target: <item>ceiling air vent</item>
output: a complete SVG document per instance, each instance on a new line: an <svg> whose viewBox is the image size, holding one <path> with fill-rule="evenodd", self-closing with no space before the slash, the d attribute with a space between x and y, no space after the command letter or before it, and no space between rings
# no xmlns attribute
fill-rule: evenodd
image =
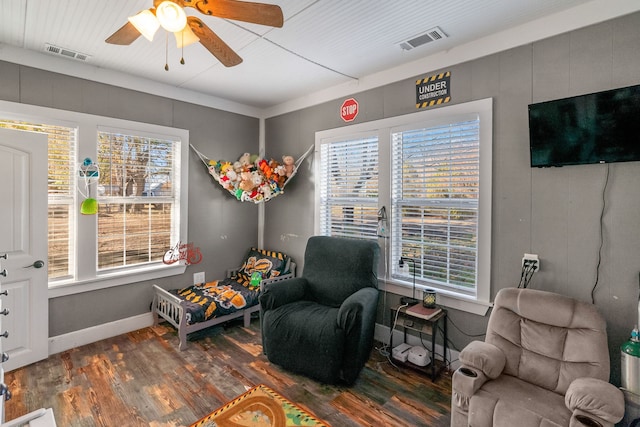
<svg viewBox="0 0 640 427"><path fill-rule="evenodd" d="M435 41L442 39L447 38L447 35L439 27L435 27L425 32L408 40L399 43L399 45L402 49L406 51L411 50L415 48L430 42Z"/></svg>
<svg viewBox="0 0 640 427"><path fill-rule="evenodd" d="M81 61L89 61L90 55L85 54L65 48L46 43L44 49L47 53L58 56L61 56Z"/></svg>

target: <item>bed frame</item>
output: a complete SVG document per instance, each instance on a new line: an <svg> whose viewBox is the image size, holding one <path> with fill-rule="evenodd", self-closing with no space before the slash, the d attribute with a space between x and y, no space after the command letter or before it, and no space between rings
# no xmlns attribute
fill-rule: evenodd
<svg viewBox="0 0 640 427"><path fill-rule="evenodd" d="M243 317L244 325L245 328L249 327L252 313L259 312L261 306L258 304L242 309L230 314L213 318L203 322L199 322L192 324L187 324L186 317L185 301L175 295L156 285L153 285L154 295L152 306L152 310L154 326L158 325L161 317L170 323L178 330L179 340L179 350L181 351L187 348L187 335L194 332L238 318ZM291 273L274 278L266 279L261 282L261 291L266 284L282 281L295 277L295 263L291 262L290 269ZM229 278L233 276L238 272L239 268L226 271L226 277Z"/></svg>

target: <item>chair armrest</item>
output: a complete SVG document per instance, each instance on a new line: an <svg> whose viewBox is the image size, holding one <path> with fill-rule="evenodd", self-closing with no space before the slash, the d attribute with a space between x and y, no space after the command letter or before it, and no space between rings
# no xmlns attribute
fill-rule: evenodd
<svg viewBox="0 0 640 427"><path fill-rule="evenodd" d="M267 283L264 288L259 298L262 310L265 311L273 309L289 303L301 300L304 298L305 290L307 281L303 278L293 278L288 280L284 280L272 283Z"/></svg>
<svg viewBox="0 0 640 427"><path fill-rule="evenodd" d="M497 347L491 344L480 341L471 341L462 351L459 356L462 366L453 373L452 380L452 417L460 417L466 421L470 398L490 379L496 379L502 372L506 363L506 358L503 352Z"/></svg>
<svg viewBox="0 0 640 427"><path fill-rule="evenodd" d="M623 418L625 410L624 396L621 390L606 381L594 378L577 378L569 386L565 395L565 403L568 409L573 412L571 421L571 425L585 425L579 422L581 417L595 419L603 425L612 425L618 422Z"/></svg>
<svg viewBox="0 0 640 427"><path fill-rule="evenodd" d="M496 379L502 372L506 364L506 357L500 349L492 344L481 341L472 341L461 351L459 358L463 365L469 367L474 368L484 374L490 379Z"/></svg>
<svg viewBox="0 0 640 427"><path fill-rule="evenodd" d="M482 386L488 379L488 378L482 371L463 366L454 371L452 378L452 410L457 409L465 414L468 410L469 400Z"/></svg>
<svg viewBox="0 0 640 427"><path fill-rule="evenodd" d="M337 325L345 334L341 377L345 384L350 385L355 381L361 369L369 358L373 343L379 291L374 288L366 287L360 289L349 296L344 300L338 309L336 320Z"/></svg>
<svg viewBox="0 0 640 427"><path fill-rule="evenodd" d="M357 316L362 316L362 323L369 323L370 317L376 314L378 294L378 290L373 288L362 288L345 299L339 308L337 319L338 326L349 334L354 326L357 326Z"/></svg>

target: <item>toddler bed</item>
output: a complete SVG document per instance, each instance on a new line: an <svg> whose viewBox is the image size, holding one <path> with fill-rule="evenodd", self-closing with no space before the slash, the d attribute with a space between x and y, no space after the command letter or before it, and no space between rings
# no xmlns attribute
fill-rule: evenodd
<svg viewBox="0 0 640 427"><path fill-rule="evenodd" d="M264 285L295 277L295 263L284 253L251 248L238 269L227 270L226 278L179 289L167 290L153 284L154 296L152 306L154 325L158 324L160 317L172 324L178 331L179 339L179 350L184 350L187 345L187 334L237 318L243 317L245 327L249 326L252 313L260 310L258 298Z"/></svg>

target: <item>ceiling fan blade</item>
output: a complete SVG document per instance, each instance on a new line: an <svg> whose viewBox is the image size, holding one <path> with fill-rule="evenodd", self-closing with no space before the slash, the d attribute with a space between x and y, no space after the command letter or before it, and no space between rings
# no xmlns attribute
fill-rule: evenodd
<svg viewBox="0 0 640 427"><path fill-rule="evenodd" d="M252 2L233 0L197 0L191 1L183 0L184 6L192 7L204 14L229 19L253 23L275 27L283 27L283 16L281 8L276 5Z"/></svg>
<svg viewBox="0 0 640 427"><path fill-rule="evenodd" d="M107 43L121 45L129 45L138 38L142 34L128 21L124 25L105 40Z"/></svg>
<svg viewBox="0 0 640 427"><path fill-rule="evenodd" d="M188 24L197 37L200 39L200 43L226 67L231 67L239 64L244 60L208 27L198 18L193 16L187 16L187 22Z"/></svg>

